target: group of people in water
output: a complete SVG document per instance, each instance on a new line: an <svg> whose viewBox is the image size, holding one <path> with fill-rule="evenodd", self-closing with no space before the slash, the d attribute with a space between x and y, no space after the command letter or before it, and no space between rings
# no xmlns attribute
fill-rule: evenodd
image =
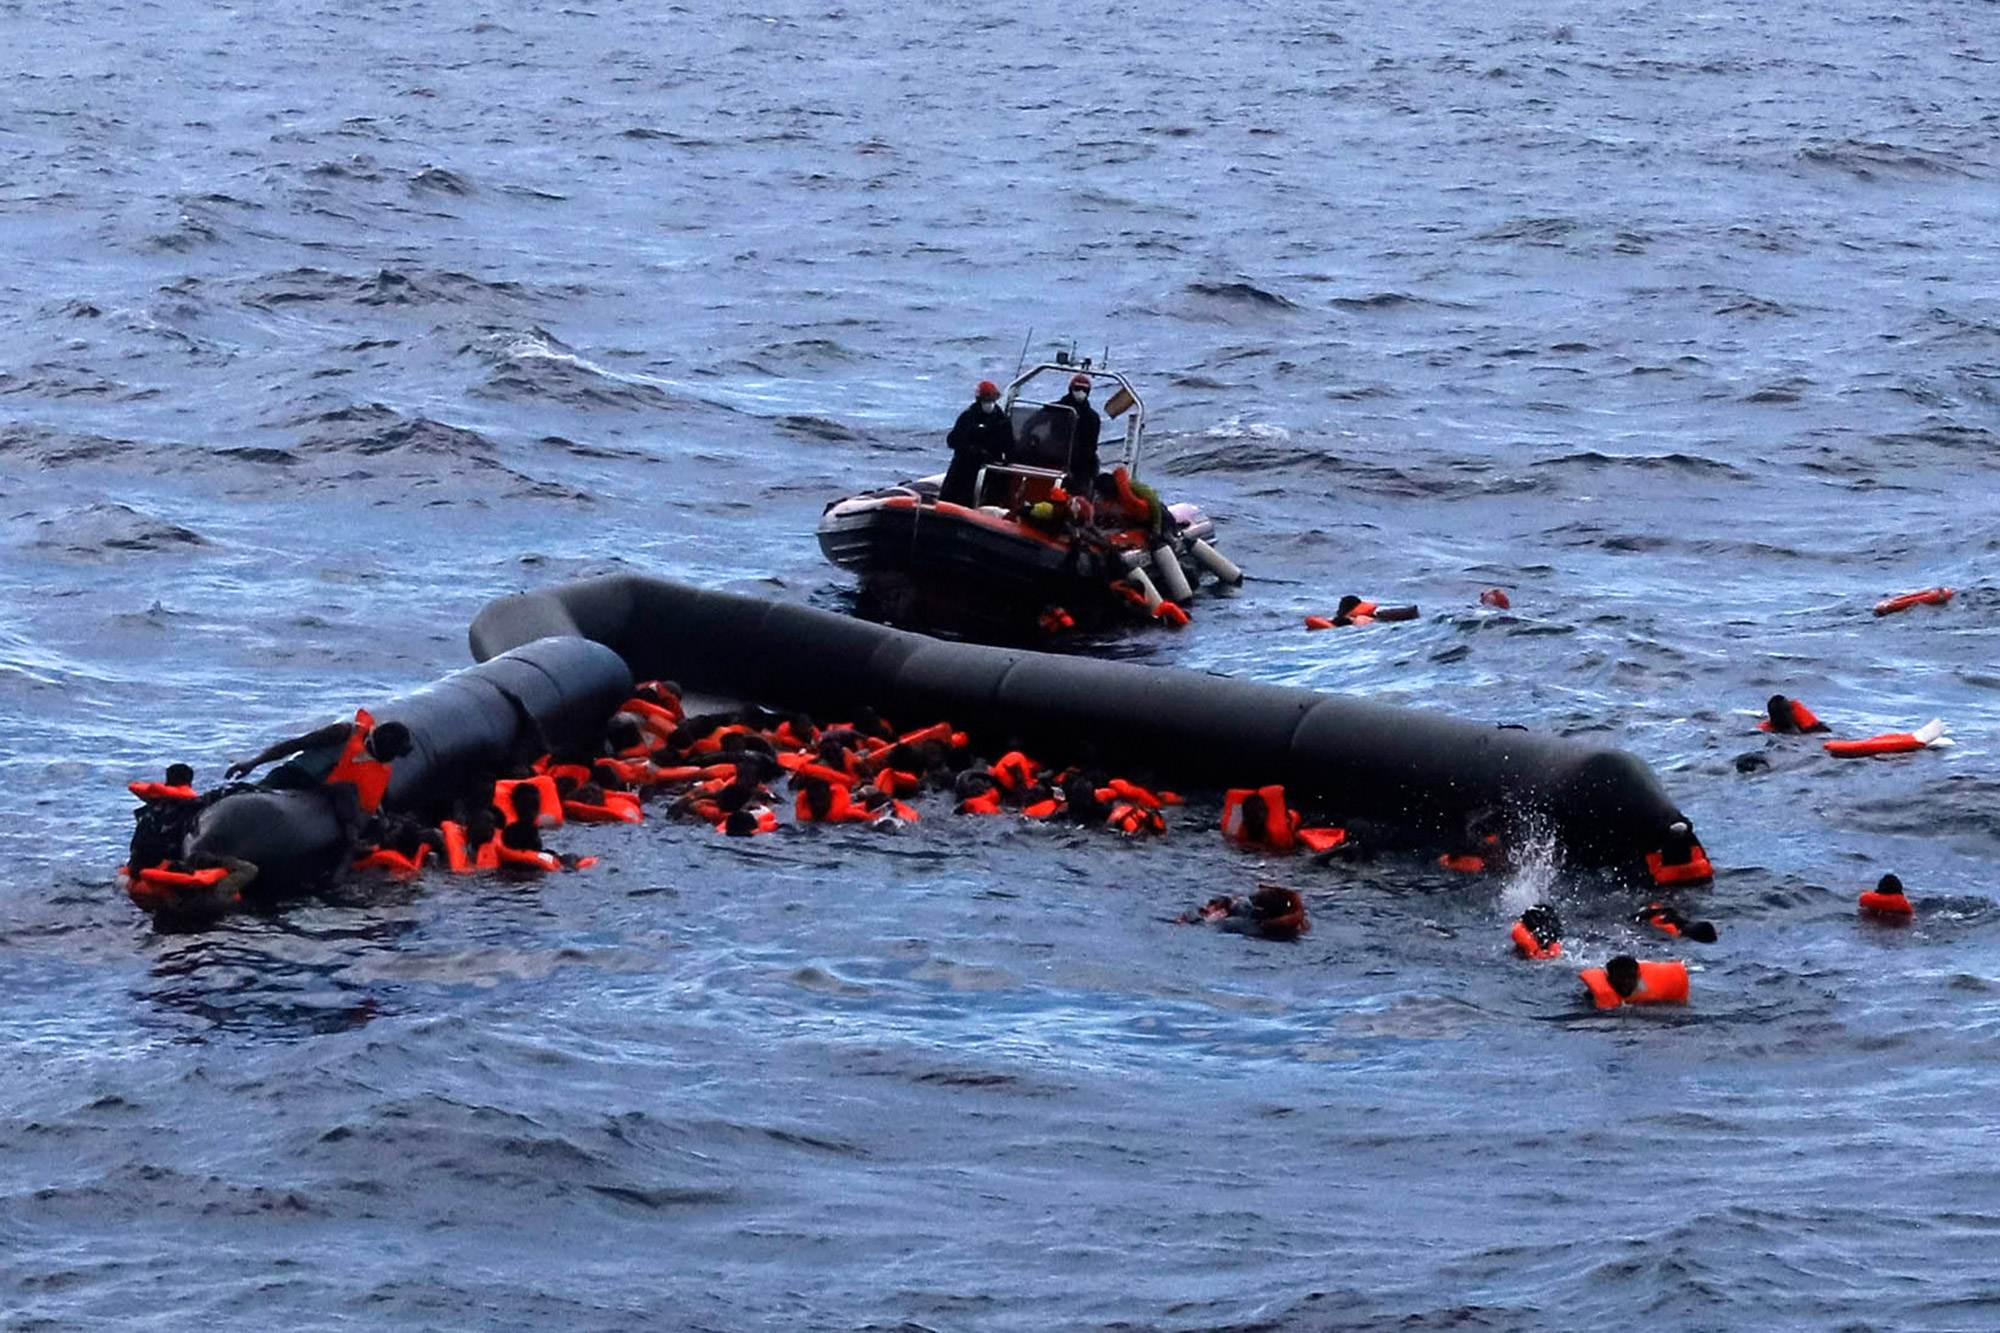
<svg viewBox="0 0 2000 1333"><path fill-rule="evenodd" d="M637 685L588 753L540 754L431 808L431 818L384 806L396 765L416 741L405 725L358 711L353 718L283 740L227 767L224 786L201 794L187 764L170 765L161 781L130 784L140 801L127 876L133 899L163 919L211 916L258 900L255 865L189 852L202 808L243 790L318 792L341 832L341 867L412 878L434 863L460 875L487 871L522 877L589 866L593 858L557 854L544 846L543 833L570 823L642 822L648 803L670 817L704 823L723 835L753 837L792 824L860 823L885 831L917 822L919 793L943 793L960 816L1004 815L1106 828L1127 837L1162 836L1181 796L1085 766L1048 767L1016 748L989 760L978 755L969 737L944 721L902 733L866 707L826 727L804 715L751 708L689 716L673 683ZM1224 792L1219 830L1232 844L1263 854L1308 853L1324 861L1372 854L1370 831L1310 824L1276 784ZM1177 920L1270 939L1292 940L1312 930L1303 897L1292 887L1262 882L1250 895L1215 895ZM1620 955L1580 975L1597 1007L1687 1001L1686 965ZM1474 873L1508 870L1514 853L1502 820L1475 818L1437 861L1446 870ZM1669 890L1709 884L1714 870L1688 826L1678 823L1646 864L1653 884ZM1562 958L1564 927L1554 906L1538 902L1511 925L1512 944L1522 958ZM1714 923L1690 919L1668 901L1652 901L1633 920L1681 943L1715 943ZM1827 726L1799 701L1775 695L1758 726L1777 737L1823 733ZM1915 914L1895 875L1886 875L1858 904L1871 919L1906 923ZM245 781L264 765L274 765L254 787Z"/></svg>

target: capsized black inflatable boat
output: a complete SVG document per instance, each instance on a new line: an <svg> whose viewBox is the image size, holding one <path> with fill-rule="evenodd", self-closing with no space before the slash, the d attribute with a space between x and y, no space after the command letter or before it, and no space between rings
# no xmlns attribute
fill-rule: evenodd
<svg viewBox="0 0 2000 1333"><path fill-rule="evenodd" d="M1109 764L1143 766L1177 783L1228 787L1283 783L1288 793L1342 817L1380 822L1449 840L1492 820L1554 837L1572 866L1634 865L1666 846L1681 815L1645 763L1626 752L1409 709L1186 671L942 641L797 605L693 588L641 576L616 575L501 599L482 610L469 630L472 655L483 662L549 637L579 635L613 649L638 678L673 678L685 689L829 716L867 704L904 726L945 720L990 744L1019 744L1056 762L1090 756Z"/></svg>
<svg viewBox="0 0 2000 1333"><path fill-rule="evenodd" d="M630 693L633 681L624 659L603 644L573 635L516 646L394 701L370 709L378 723L401 722L411 731L412 750L395 763L382 808L434 820L447 813L452 800L554 747L597 744L608 717ZM202 800L177 859L205 864L223 860L248 862L257 872L242 894L247 901L274 901L324 885L343 871L351 851L324 789L276 789L238 785ZM145 904L156 911L197 913L209 904L159 895Z"/></svg>

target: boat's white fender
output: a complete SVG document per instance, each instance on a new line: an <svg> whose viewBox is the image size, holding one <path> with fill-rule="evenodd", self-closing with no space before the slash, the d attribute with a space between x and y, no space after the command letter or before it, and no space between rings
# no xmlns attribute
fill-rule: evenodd
<svg viewBox="0 0 2000 1333"><path fill-rule="evenodd" d="M1191 599L1193 593L1178 557L1170 545L1162 543L1152 550L1152 562L1160 588L1168 598L1178 603Z"/></svg>
<svg viewBox="0 0 2000 1333"><path fill-rule="evenodd" d="M1164 599L1143 568L1136 567L1128 571L1126 578L1143 594L1148 612L1156 611Z"/></svg>
<svg viewBox="0 0 2000 1333"><path fill-rule="evenodd" d="M1243 571L1204 540L1197 538L1192 541L1190 548L1195 560L1212 574L1219 582L1233 586L1241 586L1244 577Z"/></svg>

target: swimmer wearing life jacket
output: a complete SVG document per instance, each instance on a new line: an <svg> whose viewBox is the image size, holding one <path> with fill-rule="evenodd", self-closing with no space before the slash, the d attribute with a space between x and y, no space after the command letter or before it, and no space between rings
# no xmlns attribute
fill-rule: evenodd
<svg viewBox="0 0 2000 1333"><path fill-rule="evenodd" d="M1294 889L1274 884L1260 884L1249 897L1221 895L1212 898L1200 908L1179 918L1181 924L1211 924L1226 932L1252 935L1270 940L1291 941L1312 930L1302 898Z"/></svg>
<svg viewBox="0 0 2000 1333"><path fill-rule="evenodd" d="M1260 847L1288 853L1297 845L1297 833L1302 824L1302 815L1286 807L1283 787L1276 783L1256 789L1230 789L1226 791L1220 829L1226 838L1242 847Z"/></svg>
<svg viewBox="0 0 2000 1333"><path fill-rule="evenodd" d="M1719 933L1711 922L1704 920L1691 920L1670 905L1655 901L1647 904L1634 914L1634 921L1660 931L1668 936L1704 943L1716 943Z"/></svg>
<svg viewBox="0 0 2000 1333"><path fill-rule="evenodd" d="M194 775L192 767L184 763L174 763L165 769L163 782L134 781L127 784L129 791L143 802L173 805L196 801L200 797L193 785Z"/></svg>
<svg viewBox="0 0 2000 1333"><path fill-rule="evenodd" d="M1686 820L1678 820L1669 826L1661 850L1646 855L1645 862L1655 885L1664 886L1700 883L1713 879L1713 866Z"/></svg>
<svg viewBox="0 0 2000 1333"><path fill-rule="evenodd" d="M164 859L156 864L129 871L126 887L132 901L162 924L176 926L203 924L234 910L243 904L243 892L259 873L255 865L233 857L203 853L184 859Z"/></svg>
<svg viewBox="0 0 2000 1333"><path fill-rule="evenodd" d="M1562 953L1562 924L1556 909L1548 903L1536 903L1524 911L1511 929L1510 936L1518 955L1528 959L1543 960L1559 958Z"/></svg>
<svg viewBox="0 0 2000 1333"><path fill-rule="evenodd" d="M1416 605L1385 607L1349 593L1341 598L1331 623L1333 627L1361 626L1377 622L1393 622L1415 620L1421 613Z"/></svg>
<svg viewBox="0 0 2000 1333"><path fill-rule="evenodd" d="M1687 1004L1689 995L1689 977L1685 963L1677 961L1642 961L1628 955L1620 955L1610 959L1603 967L1585 969L1580 975L1595 1006L1602 1011L1630 1004Z"/></svg>
<svg viewBox="0 0 2000 1333"><path fill-rule="evenodd" d="M1478 600L1480 605L1495 609L1506 610L1511 609L1511 599L1505 590L1497 587L1484 589L1480 594Z"/></svg>
<svg viewBox="0 0 2000 1333"><path fill-rule="evenodd" d="M163 782L133 781L127 789L142 802L133 812L135 825L128 855L128 865L155 866L180 856L206 803L193 786L193 769L182 762L167 766Z"/></svg>
<svg viewBox="0 0 2000 1333"><path fill-rule="evenodd" d="M375 814L389 785L393 763L411 752L413 741L409 728L395 721L377 724L367 709L358 709L351 722L338 722L274 744L253 757L230 765L224 776L239 780L268 762L284 759L264 780L264 785L275 789L348 788L353 792L360 817Z"/></svg>
<svg viewBox="0 0 2000 1333"><path fill-rule="evenodd" d="M1805 705L1782 694L1774 694L1766 703L1766 718L1757 723L1758 729L1781 735L1794 735L1812 732L1826 732L1830 728L1818 719Z"/></svg>
<svg viewBox="0 0 2000 1333"><path fill-rule="evenodd" d="M1905 924L1913 919L1914 910L1897 875L1890 873L1882 876L1874 890L1863 892L1858 898L1858 909L1861 915L1890 923Z"/></svg>

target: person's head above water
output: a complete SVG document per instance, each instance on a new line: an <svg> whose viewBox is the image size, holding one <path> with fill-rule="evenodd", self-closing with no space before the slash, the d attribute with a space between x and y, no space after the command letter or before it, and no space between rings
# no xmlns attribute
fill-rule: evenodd
<svg viewBox="0 0 2000 1333"><path fill-rule="evenodd" d="M165 785L172 787L184 787L193 785L194 773L192 767L184 763L176 763L168 766L164 772Z"/></svg>
<svg viewBox="0 0 2000 1333"><path fill-rule="evenodd" d="M378 760L390 762L408 755L413 747L413 737L408 727L403 723L391 721L378 724L371 729L366 745L370 754Z"/></svg>
<svg viewBox="0 0 2000 1333"><path fill-rule="evenodd" d="M1638 961L1630 955L1619 955L1610 959L1605 965L1605 977L1612 989L1621 997L1630 997L1637 988L1640 972Z"/></svg>

